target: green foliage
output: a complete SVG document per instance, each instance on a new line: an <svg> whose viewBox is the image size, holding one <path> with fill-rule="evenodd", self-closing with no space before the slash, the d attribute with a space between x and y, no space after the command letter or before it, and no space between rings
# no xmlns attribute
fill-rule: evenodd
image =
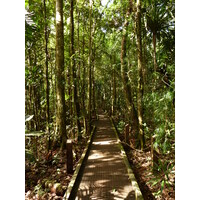
<svg viewBox="0 0 200 200"><path fill-rule="evenodd" d="M158 170L158 174L148 182L151 183L151 187L157 186L159 187L158 191L153 194L157 197L159 197L160 196L165 188L168 187L174 186L174 183L170 182L170 180L169 175L172 174L174 166L175 165L171 162L167 161L159 160Z"/></svg>
<svg viewBox="0 0 200 200"><path fill-rule="evenodd" d="M36 162L36 159L32 150L26 149L25 150L25 158L30 162Z"/></svg>
<svg viewBox="0 0 200 200"><path fill-rule="evenodd" d="M162 156L166 156L166 162L159 162L158 168L160 173L164 171L166 174L153 181L154 185L160 184L161 190L155 195L160 195L168 184L167 174L171 173L171 168L167 165L174 166L175 132L175 110L174 106L175 96L175 31L174 27L175 13L174 0L166 1L146 0L142 2L141 28L142 34L142 48L144 67L144 72L143 76L144 80L143 109L143 125L145 136L148 146L151 136L155 137L154 148L158 149ZM132 96L132 100L137 110L137 75L138 71L137 66L137 53L135 23L135 4L133 7L133 11L128 18L126 14L129 7L129 1L114 1L106 7L101 6L99 1L93 1L92 24L92 66L94 66L94 80L96 107L110 112L112 106L113 94L113 72L115 72L116 84L116 99L115 112L119 122L116 126L120 132L124 130L125 123L132 123L130 114L127 110L126 100L123 89L123 84L121 74L121 50L123 26L126 16L129 23L127 30L126 52L127 72L126 70ZM29 129L36 131L41 130L46 131L46 110L47 102L45 94L45 37L44 28L45 26L43 1L38 0L32 1L25 0L25 7L26 11L25 20L25 78L26 100L26 115L34 115L34 120L28 121ZM82 122L83 116L87 118L88 96L88 80L89 34L90 30L89 17L89 1L80 0L75 2L74 21L74 40L77 82L79 83L77 90L81 113L80 119ZM48 51L49 77L50 121L49 123L51 140L60 145L60 139L59 132L56 128L56 88L55 51L56 43L55 38L55 4L50 1L46 1L47 13ZM70 109L73 105L72 94L73 85L70 81L70 5L70 1L64 1L64 59L65 71L64 75L66 79L65 86L65 98L67 109L67 117L66 119L70 129L76 130L76 127L72 127L71 121L75 120L75 116ZM154 70L152 36L153 31L157 35L156 52L156 57L158 68L156 72ZM32 151L28 149L34 149L34 145L30 143L26 150L26 158L33 164L36 160ZM58 157L54 155L52 163L56 165L58 162ZM84 107L82 96L83 92L85 94ZM40 192L40 185L35 190ZM48 136L44 137L48 142ZM67 133L69 136L74 134ZM44 149L46 152L46 145Z"/></svg>
<svg viewBox="0 0 200 200"><path fill-rule="evenodd" d="M37 184L34 188L34 193L37 194L38 197L41 198L42 198L42 196L46 193L44 189L43 189L41 184Z"/></svg>
<svg viewBox="0 0 200 200"><path fill-rule="evenodd" d="M124 129L125 125L125 122L121 120L121 122L120 120L118 124L117 125L117 130L121 131L120 132Z"/></svg>

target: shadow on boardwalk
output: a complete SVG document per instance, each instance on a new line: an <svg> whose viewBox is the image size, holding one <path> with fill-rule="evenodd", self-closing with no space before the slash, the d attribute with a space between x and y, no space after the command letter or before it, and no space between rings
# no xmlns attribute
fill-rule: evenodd
<svg viewBox="0 0 200 200"><path fill-rule="evenodd" d="M127 170L120 152L117 142L116 137L109 119L105 115L101 114L97 123L97 131L95 134L87 162L86 163L81 182L78 189L76 199L80 200L93 199L99 199L97 200L106 199L110 200L115 199L127 199L135 200L135 193L133 189L127 173Z"/></svg>

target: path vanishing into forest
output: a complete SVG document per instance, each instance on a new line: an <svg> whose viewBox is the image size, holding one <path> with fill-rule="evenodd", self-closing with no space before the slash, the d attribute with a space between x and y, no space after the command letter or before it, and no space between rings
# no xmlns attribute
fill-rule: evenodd
<svg viewBox="0 0 200 200"><path fill-rule="evenodd" d="M90 150L87 162L86 162L81 181L76 196L76 200L91 199L99 199L97 200L106 199L112 200L115 199L128 199L135 200L135 192L132 185L128 175L126 166L123 159L117 140L116 136L109 118L103 113L99 115L99 119L96 124L97 128Z"/></svg>

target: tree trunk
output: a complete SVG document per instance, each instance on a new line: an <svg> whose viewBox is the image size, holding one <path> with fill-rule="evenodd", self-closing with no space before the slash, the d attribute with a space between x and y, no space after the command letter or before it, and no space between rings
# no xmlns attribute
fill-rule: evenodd
<svg viewBox="0 0 200 200"><path fill-rule="evenodd" d="M89 17L89 32L90 30L89 37L89 50L88 67L89 67L88 72L88 132L90 135L91 131L91 101L92 83L91 76L92 60L92 2L93 4L92 0L90 0Z"/></svg>
<svg viewBox="0 0 200 200"><path fill-rule="evenodd" d="M65 147L66 149L66 141L67 137L66 132L66 117L65 98L65 93L64 95L65 88L64 69L64 45L63 26L63 0L56 0L56 77L57 103L57 114L56 118L59 134L60 132L61 140L61 148L63 151Z"/></svg>
<svg viewBox="0 0 200 200"><path fill-rule="evenodd" d="M86 93L86 73L85 58L85 37L84 30L85 30L84 28L86 24L85 20L84 19L83 34L83 44L82 48L83 50L82 49L83 59L82 63L83 67L83 73L82 88L82 102L84 117L84 134L88 133L87 127L88 129L87 115L85 103Z"/></svg>
<svg viewBox="0 0 200 200"><path fill-rule="evenodd" d="M34 100L33 105L34 111L34 115L35 121L34 119L35 123L35 130L38 131L38 123L39 119L38 121L38 116L37 101L37 90L35 86L33 88L33 102Z"/></svg>
<svg viewBox="0 0 200 200"><path fill-rule="evenodd" d="M81 59L80 44L80 30L79 32L80 26L79 24L80 20L80 12L78 8L78 7L77 5L78 20L77 32L78 38L77 37L78 42L77 40L78 46L78 66L77 81L77 87L78 85L77 90L77 94L80 98L80 86L81 70ZM77 4L78 6L78 1Z"/></svg>
<svg viewBox="0 0 200 200"><path fill-rule="evenodd" d="M156 33L154 30L153 35L153 54L154 68L155 73L157 69L156 53Z"/></svg>
<svg viewBox="0 0 200 200"><path fill-rule="evenodd" d="M113 84L112 99L112 115L116 114L115 113L116 103L116 79L115 64L115 55L113 56L114 58L112 69L112 79L113 83L112 86ZM112 56L111 58L111 65L112 63Z"/></svg>
<svg viewBox="0 0 200 200"><path fill-rule="evenodd" d="M32 92L33 94L32 89L32 85L29 85L29 115L32 115L34 111L33 106L33 102L32 104L33 101L32 94L33 96ZM33 66L31 54L31 50L29 48L28 54L29 52L29 65L32 71ZM34 124L33 120L30 120L29 125L30 130L33 130L34 128Z"/></svg>
<svg viewBox="0 0 200 200"><path fill-rule="evenodd" d="M82 98L83 96L82 101L84 111L85 109L85 100L86 86L86 81L85 80L86 74L85 59L84 55L85 53L85 37L83 32L83 74L82 89Z"/></svg>
<svg viewBox="0 0 200 200"><path fill-rule="evenodd" d="M137 102L137 106L139 125L139 131L140 147L142 151L144 147L144 140L143 123L143 86L144 88L143 79L143 69L142 52L142 46L141 29L141 4L140 0L137 0L137 6L136 23L137 43L137 48L138 66L138 87Z"/></svg>
<svg viewBox="0 0 200 200"><path fill-rule="evenodd" d="M73 95L74 109L74 113L77 127L78 135L78 140L82 139L81 138L81 127L79 117L80 119L80 106L78 101L77 90L77 81L75 69L75 65L76 65L75 61L75 57L74 40L74 19L73 14L74 4L73 0L71 0L71 9L70 13L71 27L71 59L72 75L73 89Z"/></svg>
<svg viewBox="0 0 200 200"><path fill-rule="evenodd" d="M46 11L46 0L44 0L44 14L45 26L44 30L45 36L45 89L46 105L46 129L48 136L49 134L48 143L48 151L49 151L51 147L50 146L50 133L49 124L50 120L49 103L49 87L48 70L48 39L47 26L47 22L46 18L47 20Z"/></svg>
<svg viewBox="0 0 200 200"><path fill-rule="evenodd" d="M68 98L69 112L69 119L71 127L73 127L73 112L72 97L72 86L71 81L72 83L71 78L72 80L71 76L72 78L71 65L71 61L69 61L68 71L67 74L68 90L69 100ZM69 55L71 55L71 47L69 44Z"/></svg>
<svg viewBox="0 0 200 200"><path fill-rule="evenodd" d="M96 118L96 107L95 92L95 44L94 46L93 54L92 65L92 93L93 107L93 113Z"/></svg>
<svg viewBox="0 0 200 200"><path fill-rule="evenodd" d="M25 115L28 115L30 112L29 107L30 109L29 104L29 97L28 93L29 85L28 87L26 83L25 85ZM30 129L30 125L29 124L31 123L27 122L26 123L26 129L29 130Z"/></svg>
<svg viewBox="0 0 200 200"><path fill-rule="evenodd" d="M126 51L126 43L127 33L128 21L126 20L124 24L124 30L122 38L121 49L121 74L123 82L123 88L126 100L127 107L129 112L130 113L133 126L133 133L135 137L135 140L138 136L138 119L136 110L134 104L132 100L131 92L131 88L128 82L127 70Z"/></svg>

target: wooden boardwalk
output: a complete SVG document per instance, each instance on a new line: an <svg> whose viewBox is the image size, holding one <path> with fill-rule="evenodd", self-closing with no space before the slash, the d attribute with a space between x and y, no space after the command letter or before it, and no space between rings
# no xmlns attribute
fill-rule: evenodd
<svg viewBox="0 0 200 200"><path fill-rule="evenodd" d="M128 199L135 200L135 192L132 187L122 155L117 143L116 135L115 134L110 121L108 117L103 114L101 114L97 123L97 130L94 136L93 142L90 151L87 162L86 162L81 181L76 196L76 200L86 200L90 199L103 200L124 199Z"/></svg>

